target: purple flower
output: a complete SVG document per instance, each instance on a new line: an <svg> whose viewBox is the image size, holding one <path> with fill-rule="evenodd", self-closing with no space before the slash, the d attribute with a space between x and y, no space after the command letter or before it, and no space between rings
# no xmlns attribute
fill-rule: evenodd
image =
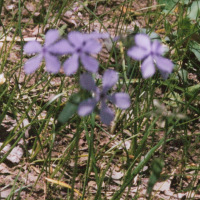
<svg viewBox="0 0 200 200"><path fill-rule="evenodd" d="M121 109L127 109L130 105L130 98L128 94L124 93L116 93L112 95L108 95L106 94L111 87L117 83L118 77L116 71L112 70L108 70L104 73L102 83L102 91L100 91L98 87L96 87L95 83L91 75L89 74L82 74L80 77L80 85L85 89L94 93L95 93L95 96L84 101L79 104L78 109L78 115L81 116L85 116L91 113L94 109L97 103L100 101L101 105L100 114L101 119L104 124L109 125L114 118L114 113L106 104L107 99Z"/></svg>
<svg viewBox="0 0 200 200"><path fill-rule="evenodd" d="M169 73L170 74L171 73L173 69L173 65L172 61L163 57L162 56L165 50L163 46L161 45L159 41L156 40L151 43L150 39L147 35L143 34L137 34L135 37L135 42L137 46L134 46L129 49L127 53L130 57L136 60L143 60L141 67L142 73L143 78L148 78L154 75L155 71L154 61L156 63L157 67L161 74L164 79L167 79Z"/></svg>
<svg viewBox="0 0 200 200"><path fill-rule="evenodd" d="M68 34L68 41L64 39L63 39L59 41L55 44L56 50L59 49L59 54L72 54L72 56L65 61L63 65L66 75L70 75L74 74L77 70L79 66L79 59L80 59L85 69L90 72L94 73L98 71L99 63L96 59L90 56L90 54L96 54L100 52L101 48L101 44L94 39L102 38L106 38L110 36L108 34L94 33L87 34L78 32L77 31L73 31ZM51 50L54 51L52 46Z"/></svg>
<svg viewBox="0 0 200 200"><path fill-rule="evenodd" d="M58 40L59 36L59 32L56 30L49 30L46 35L45 38L45 42L43 48L40 43L36 41L31 41L25 44L24 47L24 52L28 54L38 53L38 55L32 58L25 63L24 68L26 74L29 74L33 72L39 68L40 63L42 60L44 58L46 62L46 68L48 72L57 73L59 72L60 66L60 62L56 56L51 54L56 52L56 49L53 44L54 43ZM54 50L54 52L51 51L51 46Z"/></svg>

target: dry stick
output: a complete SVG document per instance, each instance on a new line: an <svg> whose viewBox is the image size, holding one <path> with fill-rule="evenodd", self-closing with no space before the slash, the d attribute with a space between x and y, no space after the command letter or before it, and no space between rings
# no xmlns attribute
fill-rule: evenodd
<svg viewBox="0 0 200 200"><path fill-rule="evenodd" d="M45 177L44 179L52 183L53 183L63 186L67 188L72 189L72 187L68 184L61 181L59 181L49 178ZM78 194L78 195L82 197L82 195L78 190L74 189L72 190ZM85 198L83 199L85 200Z"/></svg>

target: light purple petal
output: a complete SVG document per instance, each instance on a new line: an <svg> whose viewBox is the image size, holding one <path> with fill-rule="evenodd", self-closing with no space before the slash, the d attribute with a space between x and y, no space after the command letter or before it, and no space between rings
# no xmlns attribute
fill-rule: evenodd
<svg viewBox="0 0 200 200"><path fill-rule="evenodd" d="M161 56L154 56L154 58L156 62L156 64L159 70L164 72L171 73L173 69L173 65L172 61L168 59Z"/></svg>
<svg viewBox="0 0 200 200"><path fill-rule="evenodd" d="M41 62L43 58L42 54L40 54L30 59L25 63L24 68L26 74L30 74L37 70L39 68L40 64L40 62Z"/></svg>
<svg viewBox="0 0 200 200"><path fill-rule="evenodd" d="M40 43L37 41L31 41L27 43L24 45L24 52L28 54L39 53L42 51L42 47Z"/></svg>
<svg viewBox="0 0 200 200"><path fill-rule="evenodd" d="M151 53L147 50L136 46L134 46L130 48L127 52L128 56L129 56L134 59L137 60L141 60L143 59Z"/></svg>
<svg viewBox="0 0 200 200"><path fill-rule="evenodd" d="M165 52L165 48L163 47L159 41L155 40L152 44L152 51L154 54L161 55Z"/></svg>
<svg viewBox="0 0 200 200"><path fill-rule="evenodd" d="M148 56L143 62L141 66L141 69L143 78L145 78L145 79L150 77L154 75L155 71L155 68L152 56Z"/></svg>
<svg viewBox="0 0 200 200"><path fill-rule="evenodd" d="M46 66L46 70L51 73L58 73L60 69L60 62L57 57L52 55L49 53L45 53L45 54L44 58L45 56Z"/></svg>
<svg viewBox="0 0 200 200"><path fill-rule="evenodd" d="M77 70L79 66L79 56L78 54L74 54L64 62L63 67L66 75L70 75L74 74Z"/></svg>
<svg viewBox="0 0 200 200"><path fill-rule="evenodd" d="M59 54L61 55L70 53L70 54L74 52L75 50L76 49L72 46L70 44L67 40L63 39L59 41L49 47L48 46L48 51L54 54Z"/></svg>
<svg viewBox="0 0 200 200"><path fill-rule="evenodd" d="M117 36L112 39L114 42L115 42L119 40L121 40L122 37L121 36Z"/></svg>
<svg viewBox="0 0 200 200"><path fill-rule="evenodd" d="M159 72L160 72L163 79L166 80L168 78L169 74L169 73L159 70Z"/></svg>
<svg viewBox="0 0 200 200"><path fill-rule="evenodd" d="M151 50L151 41L148 35L144 34L137 34L134 39L135 39L135 41L136 45L142 48L147 50L149 53Z"/></svg>
<svg viewBox="0 0 200 200"><path fill-rule="evenodd" d="M91 91L95 92L97 87L96 86L94 81L91 75L89 74L83 73L85 74L80 75L80 83L81 87L89 91Z"/></svg>
<svg viewBox="0 0 200 200"><path fill-rule="evenodd" d="M99 63L96 59L92 57L85 54L81 54L80 57L81 61L83 65L86 70L92 73L96 73L98 71Z"/></svg>
<svg viewBox="0 0 200 200"><path fill-rule="evenodd" d="M96 96L95 97L97 101L98 102L99 102L101 97L100 98L101 92L100 90L97 86L96 88L96 92L95 90ZM106 98L107 98L107 97L106 96Z"/></svg>
<svg viewBox="0 0 200 200"><path fill-rule="evenodd" d="M102 47L101 44L96 41L92 39L92 40L87 41L85 45L82 47L82 51L89 54L96 54L100 52Z"/></svg>
<svg viewBox="0 0 200 200"><path fill-rule="evenodd" d="M105 71L103 75L102 82L102 86L104 94L105 93L114 85L117 83L118 79L118 75L116 71L109 69Z"/></svg>
<svg viewBox="0 0 200 200"><path fill-rule="evenodd" d="M121 109L127 109L130 105L131 104L129 95L126 93L116 93L116 94L108 96L108 99L114 104Z"/></svg>
<svg viewBox="0 0 200 200"><path fill-rule="evenodd" d="M75 46L73 47L78 47L82 46L82 45L85 40L85 38L84 34L81 33L77 31L73 31L68 34L68 39L71 44Z"/></svg>
<svg viewBox="0 0 200 200"><path fill-rule="evenodd" d="M57 39L58 40L60 36L59 35L59 31L58 30L54 30L52 29L50 30L46 33L44 46L47 47L54 43L54 41L55 43Z"/></svg>
<svg viewBox="0 0 200 200"><path fill-rule="evenodd" d="M113 121L114 117L114 112L104 103L106 102L101 102L101 104L100 117L102 122L107 125L111 125L109 124Z"/></svg>
<svg viewBox="0 0 200 200"><path fill-rule="evenodd" d="M85 116L90 114L94 109L97 103L95 99L93 98L88 99L86 100L81 102L78 107L78 115L81 116Z"/></svg>

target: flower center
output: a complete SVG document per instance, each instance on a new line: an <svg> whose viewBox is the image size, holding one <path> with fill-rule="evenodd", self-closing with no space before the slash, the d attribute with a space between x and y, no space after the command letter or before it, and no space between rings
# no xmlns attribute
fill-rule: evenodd
<svg viewBox="0 0 200 200"><path fill-rule="evenodd" d="M104 101L106 98L106 94L103 92L101 92L100 95L100 101Z"/></svg>
<svg viewBox="0 0 200 200"><path fill-rule="evenodd" d="M79 48L76 50L78 54L79 53L81 52L81 48Z"/></svg>
<svg viewBox="0 0 200 200"><path fill-rule="evenodd" d="M44 46L42 49L42 54L44 55L47 51L47 50Z"/></svg>
<svg viewBox="0 0 200 200"><path fill-rule="evenodd" d="M86 45L86 41L83 41L82 46L76 49L77 54L78 53L81 53L82 51L82 47Z"/></svg>

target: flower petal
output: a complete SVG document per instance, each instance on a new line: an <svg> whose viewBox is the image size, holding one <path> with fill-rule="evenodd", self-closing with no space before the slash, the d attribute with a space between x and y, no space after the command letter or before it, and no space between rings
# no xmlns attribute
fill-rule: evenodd
<svg viewBox="0 0 200 200"><path fill-rule="evenodd" d="M152 44L152 51L154 54L161 55L165 52L165 49L158 40L155 40Z"/></svg>
<svg viewBox="0 0 200 200"><path fill-rule="evenodd" d="M39 53L42 51L42 47L40 43L37 41L31 41L27 43L24 45L24 52L28 54Z"/></svg>
<svg viewBox="0 0 200 200"><path fill-rule="evenodd" d="M58 73L60 69L60 62L56 56L54 56L51 54L47 52L44 57L45 57L46 65L46 70L51 73Z"/></svg>
<svg viewBox="0 0 200 200"><path fill-rule="evenodd" d="M107 125L111 125L109 124L113 121L114 117L114 112L104 103L106 102L101 102L101 104L100 117L102 122Z"/></svg>
<svg viewBox="0 0 200 200"><path fill-rule="evenodd" d="M127 52L127 55L136 60L141 60L145 58L145 57L149 55L149 51L145 49L135 46L131 47Z"/></svg>
<svg viewBox="0 0 200 200"><path fill-rule="evenodd" d="M85 116L90 114L94 109L97 103L95 99L93 98L88 99L86 100L81 102L78 107L78 115L81 116Z"/></svg>
<svg viewBox="0 0 200 200"><path fill-rule="evenodd" d="M163 79L166 80L168 78L169 74L170 73L159 70L160 73Z"/></svg>
<svg viewBox="0 0 200 200"><path fill-rule="evenodd" d="M96 59L83 53L80 55L80 56L82 64L83 64L84 68L88 71L92 73L96 73L98 71L99 63Z"/></svg>
<svg viewBox="0 0 200 200"><path fill-rule="evenodd" d="M126 93L116 93L116 94L108 96L108 99L114 104L121 109L127 109L130 105L131 104L129 95Z"/></svg>
<svg viewBox="0 0 200 200"><path fill-rule="evenodd" d="M134 39L135 39L135 41L136 45L144 49L146 49L150 54L151 48L151 41L148 35L144 34L137 34Z"/></svg>
<svg viewBox="0 0 200 200"><path fill-rule="evenodd" d="M74 74L77 70L79 66L79 59L78 61L79 55L77 54L73 54L72 56L65 61L63 65L64 69L66 75L70 75Z"/></svg>
<svg viewBox="0 0 200 200"><path fill-rule="evenodd" d="M154 56L154 58L156 62L156 64L159 70L164 72L171 73L173 69L173 65L172 61L168 59L161 56Z"/></svg>
<svg viewBox="0 0 200 200"><path fill-rule="evenodd" d="M150 77L154 75L155 71L155 68L152 56L148 56L143 62L141 66L141 69L143 78L145 78L145 79Z"/></svg>
<svg viewBox="0 0 200 200"><path fill-rule="evenodd" d="M118 79L118 75L116 71L109 69L108 70L107 69L103 75L102 81L102 85L103 91L105 94L111 87L117 83Z"/></svg>
<svg viewBox="0 0 200 200"><path fill-rule="evenodd" d="M54 54L58 54L62 55L65 54L70 53L70 54L74 52L75 48L72 46L70 44L67 40L63 39L61 40L60 40L54 44L49 47L48 46L48 51Z"/></svg>
<svg viewBox="0 0 200 200"><path fill-rule="evenodd" d="M40 54L30 59L25 63L24 68L26 74L30 74L32 73L39 68L40 64L40 61L41 63L43 57L42 54Z"/></svg>
<svg viewBox="0 0 200 200"><path fill-rule="evenodd" d="M73 47L78 47L82 46L82 45L85 40L85 38L84 34L81 33L77 31L73 31L68 34L68 39L71 44L75 46Z"/></svg>
<svg viewBox="0 0 200 200"><path fill-rule="evenodd" d="M54 43L54 41L55 43L57 39L58 40L60 36L59 33L59 31L58 30L54 30L52 29L50 30L46 33L44 46L47 47Z"/></svg>
<svg viewBox="0 0 200 200"><path fill-rule="evenodd" d="M85 45L82 47L82 51L89 54L96 54L100 52L102 47L101 44L96 41L92 39L88 41L87 41Z"/></svg>
<svg viewBox="0 0 200 200"><path fill-rule="evenodd" d="M85 74L80 75L80 83L81 87L89 91L91 91L95 92L97 87L96 86L94 81L91 75L89 74L83 73Z"/></svg>

